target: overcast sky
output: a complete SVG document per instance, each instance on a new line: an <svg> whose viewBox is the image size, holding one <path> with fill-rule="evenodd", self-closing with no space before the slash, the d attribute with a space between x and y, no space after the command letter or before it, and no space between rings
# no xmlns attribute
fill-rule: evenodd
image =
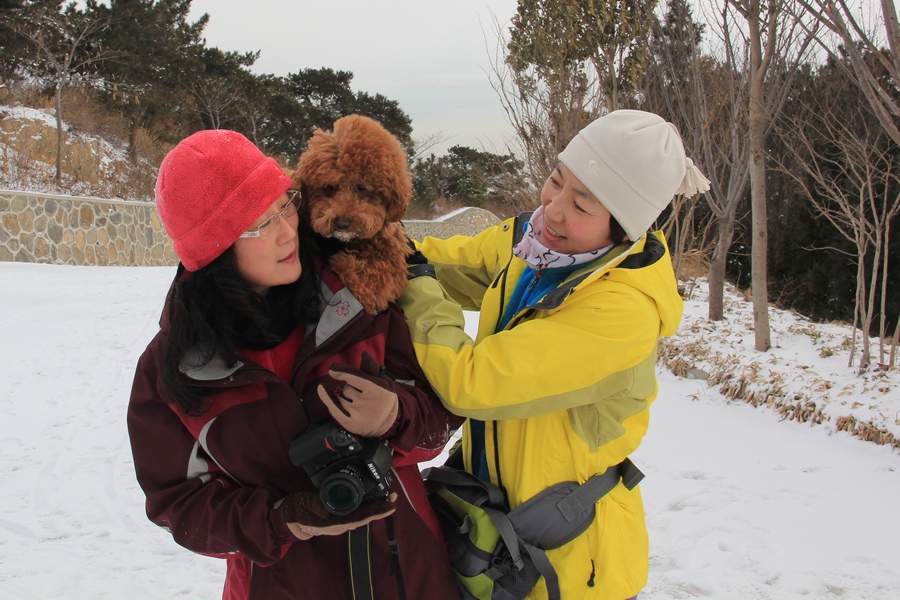
<svg viewBox="0 0 900 600"><path fill-rule="evenodd" d="M307 68L328 68L353 72L353 92L379 93L396 102L412 119L414 139L441 134L447 141L434 149L437 155L456 144L500 152L512 132L488 77L497 40L495 21L506 26L515 12L517 0L454 0L437 2L430 0L333 0L329 2L305 0L192 0L191 20L207 12L211 18L204 33L207 45L226 51L262 51L252 70L282 76Z"/></svg>

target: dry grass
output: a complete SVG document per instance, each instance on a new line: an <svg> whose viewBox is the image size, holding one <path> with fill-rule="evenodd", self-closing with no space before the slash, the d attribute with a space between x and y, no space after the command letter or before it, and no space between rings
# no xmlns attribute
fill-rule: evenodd
<svg viewBox="0 0 900 600"><path fill-rule="evenodd" d="M677 259L677 269L676 276L679 281L693 281L701 277L708 277L710 266L710 261L707 253L696 250L690 250L681 254Z"/></svg>
<svg viewBox="0 0 900 600"><path fill-rule="evenodd" d="M891 433L883 428L879 428L872 423L861 423L852 416L846 416L837 418L835 428L838 431L845 431L866 441L870 441L880 445L890 445L895 448L900 447L900 439L898 439Z"/></svg>
<svg viewBox="0 0 900 600"><path fill-rule="evenodd" d="M122 147L127 146L128 136L127 124L120 114L110 112L89 95L82 90L67 90L63 96L63 116L71 131L102 138L115 145Z"/></svg>
<svg viewBox="0 0 900 600"><path fill-rule="evenodd" d="M37 183L45 190L82 195L143 200L152 200L158 166L168 148L147 132L140 129L136 132L134 145L136 160L110 156L109 152L101 150L101 140L118 148L126 148L128 143L128 124L121 114L106 109L89 94L76 89L64 92L62 113L68 130L62 165L63 185L56 189L53 173L55 169L55 150L33 148L28 135L20 136L13 147L15 154L7 157L5 168L7 180ZM43 94L33 86L14 84L5 89L5 103L52 111L54 107L54 99ZM55 134L52 140L43 141L55 145Z"/></svg>
<svg viewBox="0 0 900 600"><path fill-rule="evenodd" d="M716 389L730 401L741 401L756 407L766 407L780 415L782 419L818 425L833 422L836 431L845 431L865 441L900 449L900 438L870 422L862 423L850 415L837 416L825 414L821 403L834 383L804 368L781 371L768 368L758 362L742 362L734 356L711 351L710 339L721 341L734 334L727 329L735 325L724 322L714 323L701 321L692 325L682 336L677 335L660 340L658 360L666 369L680 377L690 377L697 372L707 372L707 385ZM815 341L824 337L814 323L798 323L789 328L790 333L806 335ZM884 394L889 391L887 383L874 376L862 389ZM848 340L829 346L823 339L820 343L829 352L844 350ZM833 390L837 396L843 395L841 390ZM797 382L803 383L798 391Z"/></svg>

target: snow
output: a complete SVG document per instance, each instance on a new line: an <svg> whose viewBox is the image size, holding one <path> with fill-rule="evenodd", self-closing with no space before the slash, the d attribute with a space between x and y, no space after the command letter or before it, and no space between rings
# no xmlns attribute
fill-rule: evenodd
<svg viewBox="0 0 900 600"><path fill-rule="evenodd" d="M726 321L714 327L705 321L706 306L700 284L686 304L685 322L673 342L676 350L704 345L709 359L691 365L715 373L720 356L730 357L743 367L757 362L755 387L768 380L782 381L787 396L806 392L829 419L814 425L784 418L773 409L731 400L702 380L679 378L660 368L660 394L653 407L651 429L633 459L647 475L642 487L651 539L651 574L640 600L691 598L790 600L816 598L883 600L900 598L900 562L896 548L900 527L895 508L900 492L898 451L835 430L834 419L848 411L898 435L900 375L893 371L857 378L845 352L822 352L850 334L847 327L814 325L791 313L772 311L773 350L763 355L752 352L753 336L746 322L748 308L738 296L728 294ZM221 595L225 563L184 550L144 517L142 494L135 481L124 419L135 362L155 332L162 301L175 269L156 267L93 267L0 263L0 461L7 466L0 473L0 599L68 598L117 599L215 598Z"/></svg>

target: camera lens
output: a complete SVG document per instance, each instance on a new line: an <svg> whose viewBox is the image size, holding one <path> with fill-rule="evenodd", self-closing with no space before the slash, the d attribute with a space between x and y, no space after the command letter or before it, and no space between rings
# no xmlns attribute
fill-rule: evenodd
<svg viewBox="0 0 900 600"><path fill-rule="evenodd" d="M344 469L330 475L320 485L320 498L327 510L331 513L337 515L344 515L353 511L361 505L364 493L362 482L352 469Z"/></svg>

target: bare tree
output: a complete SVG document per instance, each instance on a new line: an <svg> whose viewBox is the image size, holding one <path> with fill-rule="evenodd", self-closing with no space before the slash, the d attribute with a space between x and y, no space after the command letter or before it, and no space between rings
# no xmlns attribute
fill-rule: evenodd
<svg viewBox="0 0 900 600"><path fill-rule="evenodd" d="M683 267L685 256L702 257L708 268L708 258L716 241L712 231L714 223L709 217L705 221L697 222L697 208L700 201L700 195L689 198L682 196L676 196L671 205L671 212L658 224L669 244L674 270L677 277L682 280L685 276Z"/></svg>
<svg viewBox="0 0 900 600"><path fill-rule="evenodd" d="M552 82L542 82L532 73L514 70L505 62L506 43L497 24L498 39L496 51L493 57L491 84L498 96L507 118L515 133L515 140L510 144L524 160L527 184L534 190L540 189L543 182L554 167L557 155L574 136L595 117L605 111L605 102L599 88L597 74L586 64L584 72L577 72L566 67L562 58L557 58L558 63L554 68L560 75Z"/></svg>
<svg viewBox="0 0 900 600"><path fill-rule="evenodd" d="M734 238L739 206L745 197L750 180L751 156L749 113L752 74L749 37L727 2L720 5L718 13L700 15L711 38L707 45L714 51L707 55L702 54L699 28L692 16L690 7L685 0L671 0L664 8L664 22L656 27L665 27L667 31L656 30L656 38L669 38L654 47L648 72L651 82L645 86L647 107L668 117L681 130L686 149L711 181L711 190L704 195L719 228L710 263L709 280L709 316L712 321L724 319L723 297L727 260ZM765 73L773 92L763 97L765 136L771 127L768 116L779 113L791 89L793 74L811 42L807 36L794 37L795 23L789 20L783 27L790 35L771 38L775 48L775 68Z"/></svg>
<svg viewBox="0 0 900 600"><path fill-rule="evenodd" d="M768 315L767 260L768 239L765 150L765 136L768 118L766 107L766 73L774 55L779 34L777 27L779 15L782 11L783 1L773 0L763 3L759 0L727 0L745 19L748 27L749 55L749 66L748 138L750 153L750 176L752 219L751 268L755 345L756 351L767 351L771 345Z"/></svg>
<svg viewBox="0 0 900 600"><path fill-rule="evenodd" d="M246 104L243 95L234 82L222 77L213 77L198 81L192 85L192 93L201 117L211 129L223 129L225 123L237 117L240 113L240 109Z"/></svg>
<svg viewBox="0 0 900 600"><path fill-rule="evenodd" d="M605 0L520 0L507 40L496 22L497 44L492 67L492 83L516 135L517 143L512 144L514 152L525 162L525 175L533 189L539 189L556 162L557 155L582 128L600 115L624 105L633 97L646 60L646 42L656 1L632 0L613 2Z"/></svg>
<svg viewBox="0 0 900 600"><path fill-rule="evenodd" d="M433 134L427 135L421 138L415 140L413 151L410 154L410 162L414 162L418 160L423 160L427 154L437 146L444 143L448 140L442 131Z"/></svg>
<svg viewBox="0 0 900 600"><path fill-rule="evenodd" d="M63 92L75 81L84 85L86 68L95 63L110 59L119 53L101 47L92 47L90 51L84 50L109 23L108 19L94 18L70 5L61 13L51 4L36 13L30 22L20 24L17 31L31 42L37 50L43 70L42 76L49 81L54 89L55 114L57 129L57 149L55 179L57 187L61 185L62 164L64 154L65 132L63 125Z"/></svg>
<svg viewBox="0 0 900 600"><path fill-rule="evenodd" d="M891 52L882 52L878 45L879 39L875 29L866 27L859 15L862 9L856 3L852 5L845 0L797 0L797 4L818 23L833 35L823 35L817 32L815 38L819 45L834 56L840 58L845 54L849 62L852 78L862 91L879 122L895 144L900 144L900 131L896 120L900 115L900 98L895 92L900 81L900 29L894 0L880 0L882 20L873 25L883 27L881 40L886 42ZM865 60L871 56L875 61Z"/></svg>
<svg viewBox="0 0 900 600"><path fill-rule="evenodd" d="M755 341L755 350L765 352L771 347L768 306L767 258L768 230L766 183L766 149L765 140L773 119L777 117L790 89L797 62L803 59L812 40L810 35L796 37L805 27L785 8L789 0L728 0L728 4L734 7L746 22L749 61L746 65L749 86L747 111L748 119L749 167L752 215L751 270ZM771 77L768 70L779 56L782 62Z"/></svg>
<svg viewBox="0 0 900 600"><path fill-rule="evenodd" d="M702 83L703 78L694 76L699 89L687 99L690 113L685 114L689 128L691 144L697 151L696 155L701 161L712 186L705 197L718 223L718 237L711 262L709 280L709 316L711 320L722 320L724 316L724 287L727 259L734 237L738 206L745 196L749 178L749 145L747 141L747 116L744 110L749 87L746 72L739 66L746 62L745 51L740 38L736 39L728 10L725 6L718 20L724 59L705 87ZM716 92L707 99L702 94L710 88ZM693 60L695 71L699 65L697 56Z"/></svg>
<svg viewBox="0 0 900 600"><path fill-rule="evenodd" d="M862 345L858 369L861 374L870 366L872 360L869 338L876 315L876 298L880 296L877 316L880 336L879 362L886 365L885 348L887 333L888 252L890 247L890 223L900 212L900 196L897 186L900 181L893 151L883 128L871 124L860 106L837 106L824 98L809 110L807 117L784 124L783 138L795 165L800 168L783 168L810 200L817 213L827 219L850 243L851 253L857 266L854 318L854 342L849 361L853 365L857 327L861 333ZM889 363L893 365L893 352Z"/></svg>
<svg viewBox="0 0 900 600"><path fill-rule="evenodd" d="M851 78L861 90L883 129L895 144L900 144L900 129L897 124L897 119L900 115L900 99L895 92L900 81L900 29L895 2L891 0L879 0L881 19L869 25L863 22L861 7L843 0L798 0L798 4L832 35L816 35L816 41L833 56L840 58L845 55L850 63ZM892 339L892 345L889 362L892 367L895 363L897 346L900 341L900 320L899 318ZM879 43L886 43L890 52L881 51ZM870 56L875 60L866 60Z"/></svg>

